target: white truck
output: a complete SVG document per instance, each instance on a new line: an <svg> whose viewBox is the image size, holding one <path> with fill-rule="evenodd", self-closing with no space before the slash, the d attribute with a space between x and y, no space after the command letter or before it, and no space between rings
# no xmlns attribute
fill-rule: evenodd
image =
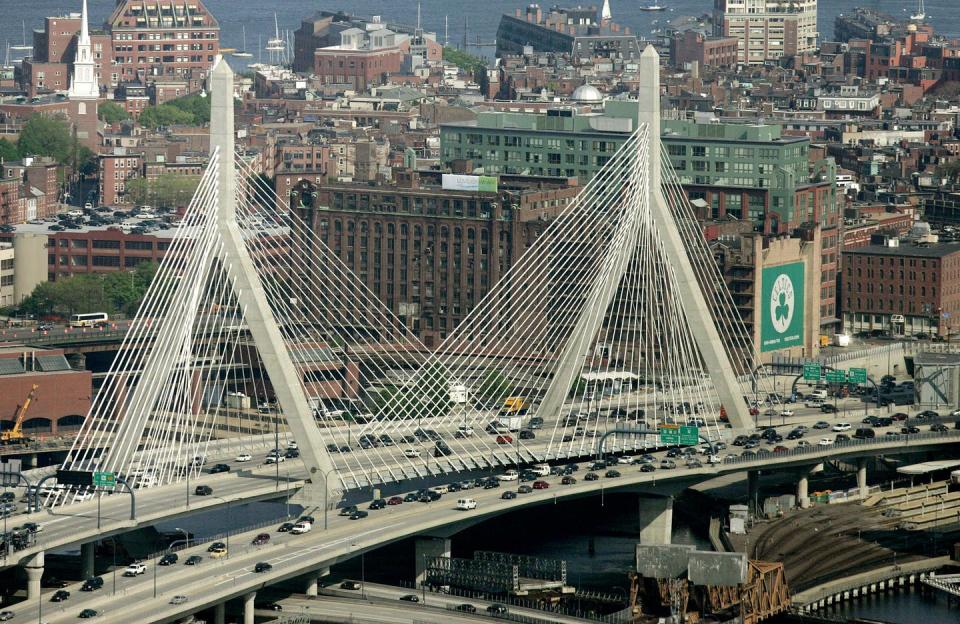
<svg viewBox="0 0 960 624"><path fill-rule="evenodd" d="M515 432L520 430L522 426L522 416L499 415L497 420L501 427L507 429L512 432Z"/></svg>

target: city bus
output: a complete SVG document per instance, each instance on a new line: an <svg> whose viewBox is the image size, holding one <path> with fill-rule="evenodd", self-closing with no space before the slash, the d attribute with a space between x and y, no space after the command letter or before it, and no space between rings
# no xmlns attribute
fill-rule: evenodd
<svg viewBox="0 0 960 624"><path fill-rule="evenodd" d="M101 323L107 323L109 320L108 314L101 312L94 312L96 313L77 314L71 315L70 327L78 328L83 327L94 327Z"/></svg>

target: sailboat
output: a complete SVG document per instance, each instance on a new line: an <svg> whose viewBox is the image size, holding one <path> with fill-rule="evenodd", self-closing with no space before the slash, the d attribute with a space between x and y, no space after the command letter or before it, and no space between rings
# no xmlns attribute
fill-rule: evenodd
<svg viewBox="0 0 960 624"><path fill-rule="evenodd" d="M267 45L265 49L270 53L270 64L279 65L284 62L284 54L286 50L286 42L284 38L280 36L276 12L275 15L275 37L268 40Z"/></svg>
<svg viewBox="0 0 960 624"><path fill-rule="evenodd" d="M248 58L252 57L252 53L246 52L246 41L245 26L243 26L243 47L239 50L234 52L233 55L235 57L244 58Z"/></svg>
<svg viewBox="0 0 960 624"><path fill-rule="evenodd" d="M25 31L25 21L22 22L23 38L23 45L14 45L10 46L10 49L16 51L24 51L28 52L33 50L33 46L28 44L27 41Z"/></svg>
<svg viewBox="0 0 960 624"><path fill-rule="evenodd" d="M920 21L925 19L926 17L924 6L924 0L918 0L918 9L916 14L911 15L911 20Z"/></svg>
<svg viewBox="0 0 960 624"><path fill-rule="evenodd" d="M640 11L651 12L656 12L665 11L666 7L658 4L657 2L652 3L654 4L640 6L639 9Z"/></svg>

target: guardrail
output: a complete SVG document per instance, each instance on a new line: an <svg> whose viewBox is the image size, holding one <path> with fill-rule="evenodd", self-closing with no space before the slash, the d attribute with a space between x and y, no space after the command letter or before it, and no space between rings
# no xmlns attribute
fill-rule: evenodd
<svg viewBox="0 0 960 624"><path fill-rule="evenodd" d="M194 538L190 538L189 543L184 540L178 540L173 543L184 542L183 544L178 544L159 551L152 552L142 557L141 560L146 561L159 558L166 554L179 552L188 548L219 541L226 541L227 537L270 526L274 526L280 523L287 522L299 515L287 515L272 519L246 525L223 532ZM244 504L240 502L237 504Z"/></svg>

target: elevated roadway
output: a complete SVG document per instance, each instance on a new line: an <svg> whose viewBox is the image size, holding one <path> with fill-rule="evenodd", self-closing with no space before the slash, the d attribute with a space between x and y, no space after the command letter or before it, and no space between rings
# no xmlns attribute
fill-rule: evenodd
<svg viewBox="0 0 960 624"><path fill-rule="evenodd" d="M318 528L302 536L272 532L269 544L257 547L249 544L262 528L231 537L232 551L227 559L207 559L204 544L180 552L181 560L193 553L206 557L201 565L158 567L152 561L146 577L118 580L118 594L112 595L110 581L99 592L80 592L73 586L68 611L42 615L50 624L73 621L82 608L102 610L101 622L175 621L197 611L234 598L243 597L279 581L308 575L386 544L417 535L447 534L502 513L571 498L593 496L599 491L637 491L670 494L690 484L732 472L799 468L830 460L943 449L960 441L960 430L938 434L885 436L871 441L796 448L784 453L743 460L733 460L710 466L641 472L638 466L620 466L621 477L584 481L585 464L577 474L577 484L560 486L560 477L546 477L550 487L506 501L500 497L504 488L488 490L475 489L463 495L476 499L479 505L472 511L455 510L455 493L430 504L408 503L370 512L370 517L355 521L331 514L327 531ZM97 536L91 513L96 508L82 502L83 516L63 520L52 534L59 544L84 542ZM263 471L251 471L250 475L219 476L214 487L235 492L264 477ZM43 598L16 605L14 622L37 622L39 605L47 605L47 593ZM189 511L166 502L163 518ZM252 569L257 562L268 562L274 567L269 572L255 573ZM189 601L180 605L168 604L172 595L185 594ZM207 500L203 504L209 509L225 503ZM277 495L275 482L261 485ZM71 538L65 535L68 526L78 533ZM41 534L40 548L48 542L48 535ZM134 616L141 613L150 617L141 621ZM125 528L108 526L108 532ZM156 573L156 598L152 573Z"/></svg>

